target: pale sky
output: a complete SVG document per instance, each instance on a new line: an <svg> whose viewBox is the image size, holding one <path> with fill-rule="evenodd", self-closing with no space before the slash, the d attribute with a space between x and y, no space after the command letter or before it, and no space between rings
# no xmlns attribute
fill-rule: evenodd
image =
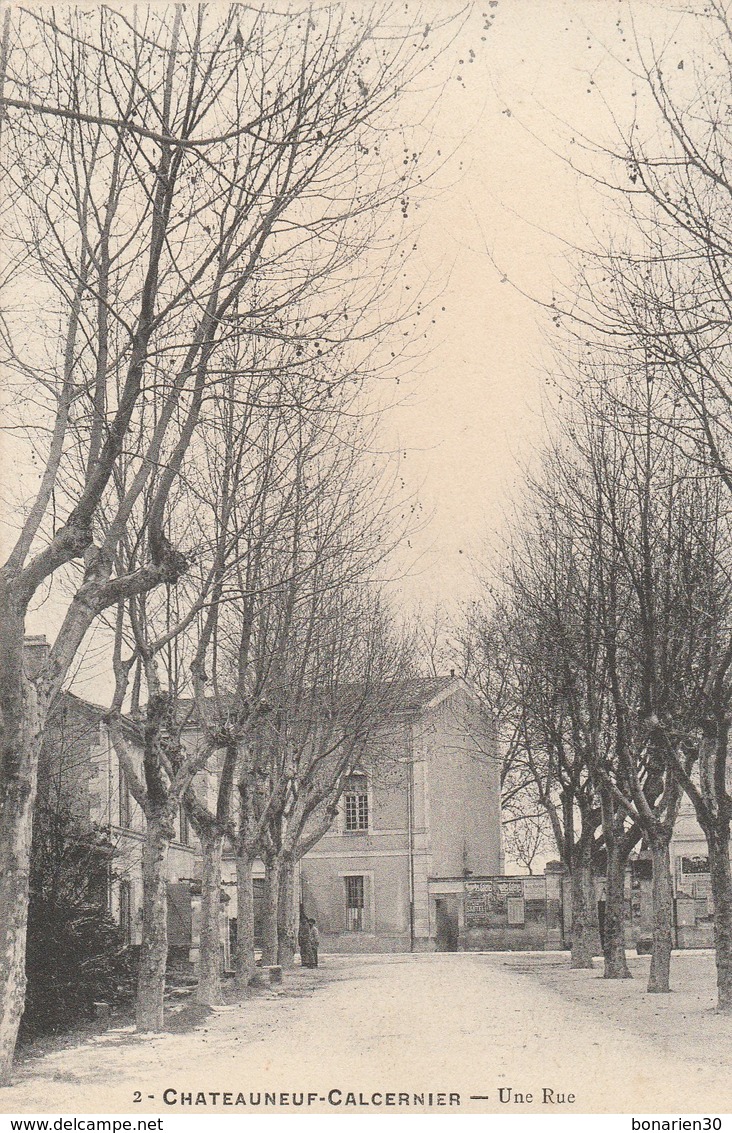
<svg viewBox="0 0 732 1133"><path fill-rule="evenodd" d="M547 396L546 373L553 363L547 337L551 318L534 300L549 301L556 279L570 283L576 258L572 246L591 246L610 205L594 184L571 168L569 161L587 166L594 158L581 151L581 134L607 143L615 134L610 114L626 125L635 107L626 60L634 58L634 33L659 44L678 41L680 18L671 3L629 3L617 0L502 0L492 9L487 2L475 10L496 16L474 63L462 69L466 90L454 82L447 85L437 121L446 140L467 135L458 155L466 171L451 188L429 204L428 244L434 280L452 264L432 349L416 375L412 401L395 413L410 483L421 486L422 502L434 520L413 542L421 554L416 572L402 583L405 596L422 603L463 601L475 592L474 569L486 549L498 546L513 488L522 480L515 459L527 460L542 431L542 415ZM505 283L491 261L491 254L509 278Z"/></svg>

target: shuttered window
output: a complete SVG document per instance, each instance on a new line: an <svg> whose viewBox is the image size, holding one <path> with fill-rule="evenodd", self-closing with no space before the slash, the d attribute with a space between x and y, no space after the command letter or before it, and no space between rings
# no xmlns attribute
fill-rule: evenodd
<svg viewBox="0 0 732 1133"><path fill-rule="evenodd" d="M363 931L365 926L364 921L364 894L365 888L363 875L345 876L346 902L346 926L349 931Z"/></svg>

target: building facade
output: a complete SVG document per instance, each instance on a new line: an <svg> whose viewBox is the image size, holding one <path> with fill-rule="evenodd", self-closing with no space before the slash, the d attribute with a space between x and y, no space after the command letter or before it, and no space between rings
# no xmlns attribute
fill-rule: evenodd
<svg viewBox="0 0 732 1133"><path fill-rule="evenodd" d="M503 873L500 804L500 767L495 741L467 687L455 677L418 679L408 682L388 724L370 742L357 773L348 781L336 822L301 862L300 877L302 906L306 914L316 918L324 951L388 952L455 948L464 925L464 879Z"/></svg>
<svg viewBox="0 0 732 1133"><path fill-rule="evenodd" d="M682 801L671 844L671 858L674 886L675 935L677 947L714 947L713 904L707 845L705 836L697 821L692 803L685 795Z"/></svg>
<svg viewBox="0 0 732 1133"><path fill-rule="evenodd" d="M411 951L465 947L465 879L499 875L503 870L500 805L500 768L494 739L468 689L460 680L451 677L406 681L386 724L369 741L360 766L348 781L334 825L299 864L295 896L307 914L318 921L323 951ZM141 943L143 815L126 782L105 723L105 709L64 691L58 699L49 720L39 768L39 805L67 809L79 819L107 830L113 850L106 903L133 948ZM197 957L201 862L197 837L181 809L167 860L169 945L174 958L195 962ZM234 859L225 853L222 875L221 936L224 965L229 965L237 915ZM253 869L257 928L263 903L264 866L258 862ZM142 760L139 735L129 723L130 749ZM201 776L200 788L215 790L215 777ZM196 743L195 728L187 742Z"/></svg>
<svg viewBox="0 0 732 1133"><path fill-rule="evenodd" d="M38 806L56 813L67 812L83 825L90 824L107 831L112 852L107 886L106 905L122 928L128 944L136 948L141 942L142 914L142 847L144 831L144 816L130 791L120 767L105 722L105 709L67 692L62 692L53 707L47 725L39 762L38 785ZM167 859L169 945L174 955L187 959L195 940L197 901L196 887L200 895L200 858L197 841L181 808L175 822L175 834ZM130 740L134 751L136 737L131 727Z"/></svg>

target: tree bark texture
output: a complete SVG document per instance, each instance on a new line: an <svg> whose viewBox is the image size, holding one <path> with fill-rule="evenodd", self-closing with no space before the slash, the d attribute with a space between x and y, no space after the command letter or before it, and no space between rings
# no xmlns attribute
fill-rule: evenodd
<svg viewBox="0 0 732 1133"><path fill-rule="evenodd" d="M278 963L278 923L279 885L281 869L281 859L275 855L270 855L265 862L265 899L262 962L263 967L274 965Z"/></svg>
<svg viewBox="0 0 732 1133"><path fill-rule="evenodd" d="M280 875L278 903L278 957L277 962L284 968L290 969L294 967L294 957L296 949L297 927L297 915L294 902L295 862L290 858L285 858L282 863Z"/></svg>
<svg viewBox="0 0 732 1133"><path fill-rule="evenodd" d="M2 747L0 754L0 1086L9 1084L18 1031L24 1008L26 980L25 959L32 824L37 785L38 762L42 731L49 699L40 696L35 686L25 675L23 665L24 643L24 620L17 612L4 604L0 612L0 634L2 638L2 653L0 657L0 706L2 713Z"/></svg>
<svg viewBox="0 0 732 1133"><path fill-rule="evenodd" d="M728 824L723 822L718 824L718 828L707 834L712 892L714 901L714 930L717 976L718 1003L716 1008L721 1012L732 1014L732 871L730 867L730 833Z"/></svg>
<svg viewBox="0 0 732 1133"><path fill-rule="evenodd" d="M648 991L656 993L666 993L670 991L670 969L673 944L673 891L670 860L669 837L661 835L652 838L650 847L652 856L653 939Z"/></svg>
<svg viewBox="0 0 732 1133"><path fill-rule="evenodd" d="M570 882L572 913L571 946L571 967L577 969L592 968L595 942L597 934L597 911L591 864L591 843L587 841L579 841L575 847L572 857L572 866Z"/></svg>
<svg viewBox="0 0 732 1133"><path fill-rule="evenodd" d="M28 902L28 888L32 831L32 815L35 792L35 767L29 768L26 775L13 777L3 785L0 811L0 1086L9 1084L18 1031L24 1007L26 979L25 974L25 954Z"/></svg>
<svg viewBox="0 0 732 1133"><path fill-rule="evenodd" d="M625 944L625 893L624 889L627 855L616 843L607 846L607 864L606 899L603 948L605 965L603 974L605 979L621 979L632 978L627 964Z"/></svg>
<svg viewBox="0 0 732 1133"><path fill-rule="evenodd" d="M202 867L202 890L199 941L199 979L197 991L197 1002L208 1005L219 1005L222 1001L220 921L221 895L221 860L223 848L223 835L218 833L201 835Z"/></svg>
<svg viewBox="0 0 732 1133"><path fill-rule="evenodd" d="M143 914L142 939L137 988L136 1023L138 1031L162 1031L164 1022L164 999L168 945L167 930L167 863L169 847L173 835L172 824L163 814L146 815L146 832L143 847Z"/></svg>
<svg viewBox="0 0 732 1133"><path fill-rule="evenodd" d="M236 865L237 879L237 934L235 958L236 986L239 991L245 990L255 970L254 935L254 901L252 877L253 857L246 852L237 855Z"/></svg>

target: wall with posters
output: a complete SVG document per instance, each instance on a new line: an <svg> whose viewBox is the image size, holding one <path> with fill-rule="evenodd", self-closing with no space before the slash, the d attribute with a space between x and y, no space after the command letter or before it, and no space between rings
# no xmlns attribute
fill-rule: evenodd
<svg viewBox="0 0 732 1133"><path fill-rule="evenodd" d="M544 876L528 877L502 877L472 878L464 880L464 923L460 937L460 950L539 950L562 947L562 893L561 876L548 870Z"/></svg>

